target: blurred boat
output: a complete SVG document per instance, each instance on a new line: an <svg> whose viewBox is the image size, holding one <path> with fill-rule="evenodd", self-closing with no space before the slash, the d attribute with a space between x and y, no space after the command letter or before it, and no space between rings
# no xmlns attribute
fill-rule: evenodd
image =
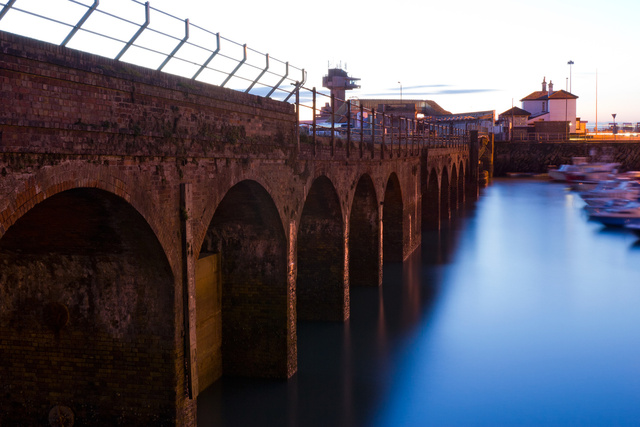
<svg viewBox="0 0 640 427"><path fill-rule="evenodd" d="M617 170L621 165L615 162L602 163L604 162L594 163L589 163L585 157L574 157L571 164L562 165L556 169L550 169L548 172L549 177L555 181L575 183L588 182L593 183L606 179L610 179L610 175L617 173Z"/></svg>
<svg viewBox="0 0 640 427"><path fill-rule="evenodd" d="M636 201L632 202L629 202L620 206L613 206L591 209L589 213L589 218L594 221L599 222L606 226L617 227L630 226L628 225L635 224L640 225L640 203Z"/></svg>
<svg viewBox="0 0 640 427"><path fill-rule="evenodd" d="M579 169L579 165L562 165L556 169L549 169L548 174L550 178L554 181L563 182L567 182L567 174L571 173Z"/></svg>
<svg viewBox="0 0 640 427"><path fill-rule="evenodd" d="M603 180L611 180L616 176L620 163L592 163L594 164L582 165L578 170L570 171L565 174L567 182L573 185L581 185L582 187L589 186L595 186L599 182Z"/></svg>
<svg viewBox="0 0 640 427"><path fill-rule="evenodd" d="M589 216L591 213L601 211L605 209L615 209L624 207L631 203L629 200L619 199L614 199L610 200L603 201L599 204L589 205L584 205L584 209Z"/></svg>
<svg viewBox="0 0 640 427"><path fill-rule="evenodd" d="M579 192L580 197L590 206L604 206L609 202L616 200L629 202L640 200L640 182L635 180L623 179L616 179L614 180L608 180L600 181L593 189Z"/></svg>

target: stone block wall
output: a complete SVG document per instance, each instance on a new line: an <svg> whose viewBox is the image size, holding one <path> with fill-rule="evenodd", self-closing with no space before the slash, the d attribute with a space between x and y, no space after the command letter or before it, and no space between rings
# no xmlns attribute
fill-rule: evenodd
<svg viewBox="0 0 640 427"><path fill-rule="evenodd" d="M640 170L640 143L636 142L568 143L526 143L496 142L494 156L494 176L504 176L509 172L520 173L546 173L550 166L558 166L562 164L570 164L573 157L587 157L593 161L606 160L621 163L623 170Z"/></svg>
<svg viewBox="0 0 640 427"><path fill-rule="evenodd" d="M3 151L57 153L131 155L210 155L228 149L244 152L241 144L251 143L252 154L257 154L260 144L270 147L291 144L295 139L295 118L292 105L238 92L77 51L0 32L0 56L1 84L0 103L12 107L0 109L0 122L3 126L0 143Z"/></svg>

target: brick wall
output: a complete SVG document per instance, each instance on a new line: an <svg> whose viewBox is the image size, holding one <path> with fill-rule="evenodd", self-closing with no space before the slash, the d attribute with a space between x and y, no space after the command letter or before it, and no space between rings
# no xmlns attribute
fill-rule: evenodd
<svg viewBox="0 0 640 427"><path fill-rule="evenodd" d="M160 424L176 419L173 365L165 363L175 354L172 320L165 317L174 310L174 279L161 247L142 218L120 199L101 190L77 189L59 194L36 206L8 231L0 242L0 331L1 386L0 413L9 415L3 419L8 425L19 420L21 424L40 425L53 405L62 405L72 408L79 422L97 425L115 425L145 421Z"/></svg>
<svg viewBox="0 0 640 427"><path fill-rule="evenodd" d="M0 120L3 125L1 144L4 151L21 151L55 153L128 155L206 155L222 151L228 145L241 151L239 143L252 143L252 153L258 153L256 145L283 146L294 141L295 120L293 106L246 94L60 47L0 32L1 103L12 107L0 109Z"/></svg>
<svg viewBox="0 0 640 427"><path fill-rule="evenodd" d="M594 161L605 159L621 163L623 170L640 170L640 143L634 142L616 143L612 142L600 143L523 143L495 142L494 171L495 176L503 176L509 172L532 173L546 173L550 165L557 166L564 164L570 164L572 157L588 157Z"/></svg>

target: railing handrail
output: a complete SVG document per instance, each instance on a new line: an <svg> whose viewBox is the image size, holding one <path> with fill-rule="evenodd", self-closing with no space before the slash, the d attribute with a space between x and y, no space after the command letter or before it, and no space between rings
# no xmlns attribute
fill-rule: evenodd
<svg viewBox="0 0 640 427"><path fill-rule="evenodd" d="M90 34L119 44L123 47L114 59L120 60L132 46L133 47L164 58L160 69L170 61L178 61L183 65L201 67L195 75L184 76L194 79L201 75L201 71L206 70L219 75L225 84L231 77L237 85L244 81L245 88L237 90L260 92L254 86L261 86L271 96L274 92L283 98L293 95L296 89L288 83L305 80L306 74L303 69L252 48L243 43L239 43L193 23L188 19L181 18L151 6L149 1L130 0L132 4L144 6L144 23L139 23L110 12L100 7L99 0L87 0L93 3L88 5L76 0L67 0L68 3L87 8L78 22L67 22L22 8L20 0L2 0L0 4L0 23L13 19L9 12L15 12L71 29L66 38L59 45L67 46L80 33ZM89 28L86 24L93 16L98 14L109 19L114 19L121 23L137 27L137 31L130 38L125 40L109 33L107 28L103 28L99 31ZM185 27L185 35L181 38L168 33L166 29L153 27L152 18L156 13L176 21ZM160 36L169 41L178 43L169 47L170 53L162 51L155 47L142 44L138 38L143 32ZM195 29L206 35L216 37L217 45L214 49L189 39L189 29ZM208 61L199 61L191 59L186 55L180 56L184 45L201 52L208 52ZM236 58L225 46L229 45L244 48L244 58ZM271 65L268 69L252 60L247 60L247 52L255 56L264 58L258 62L265 61ZM212 60L234 64L230 70L222 68L226 64L209 65ZM275 71L275 67L288 69L286 73ZM33 31L26 30L23 35L32 36Z"/></svg>
<svg viewBox="0 0 640 427"><path fill-rule="evenodd" d="M151 6L149 1L144 3L139 0L128 0L134 4L144 6L144 22L140 23L122 17L101 8L99 0L86 0L93 3L88 5L76 0L65 0L86 9L77 22L66 22L21 8L21 0L4 0L0 5L0 22L6 22L8 12L18 12L51 22L71 29L60 45L66 46L82 31L123 45L115 59L120 60L132 46L161 56L163 60L157 69L161 70L172 60L198 67L198 71L189 78L196 79L204 69L223 74L223 82L218 86L224 86L231 80L248 82L245 92L251 91L257 84L269 89L268 97L278 90L286 103L293 95L297 117L296 123L300 122L301 108L310 108L314 119L311 133L315 147L318 127L316 119L320 112L316 107L318 96L329 98L332 106L330 135L332 152L335 152L336 139L341 140L343 133L347 141L347 150L350 156L352 148L363 157L366 151L374 155L378 145L382 157L395 154L407 156L419 153L423 147L436 147L457 146L468 141L468 133L450 126L411 117L392 115L366 108L356 101L339 99L304 86L307 76L304 68L299 68L253 49L192 23L189 19L182 19ZM127 41L108 34L104 30L98 31L85 27L95 13L138 28ZM167 33L164 29L152 27L152 14L159 14L180 22L184 27L184 35L180 37ZM170 46L171 52L164 52L155 47L143 45L138 38L146 32L162 36L175 43ZM198 44L191 39L191 29L197 29L210 36L215 36L216 44L215 49ZM206 52L208 57L205 61L195 61L179 55L185 45ZM222 42L242 48L242 58L236 58L223 51ZM235 63L231 70L222 70L211 65L217 58ZM253 64L248 59L248 52L264 57L265 66ZM306 105L300 101L300 91L311 92L313 106ZM275 72L272 68L273 62L285 66L284 74ZM249 69L254 69L258 77L250 78L240 72ZM347 105L346 112L335 111L335 102ZM274 85L261 81L266 75L278 80ZM292 70L300 72L300 79L289 76ZM347 125L343 132L335 123L343 123ZM364 129L373 129L368 134Z"/></svg>
<svg viewBox="0 0 640 427"><path fill-rule="evenodd" d="M345 143L345 157L379 158L419 156L426 148L462 147L470 142L469 132L456 128L450 123L446 125L424 119L389 114L364 107L358 100L344 100L319 92L315 88L300 87L300 90L311 92L312 106L296 104L298 117L302 108L311 109L313 119L311 123L299 125L307 132L302 132L301 138L302 144L312 145L313 154L329 150L332 156L336 153L336 143ZM317 97L325 97L330 101L331 113L326 112L332 119L323 125L318 123L317 119L321 110L317 108ZM335 104L346 105L344 113L335 111Z"/></svg>

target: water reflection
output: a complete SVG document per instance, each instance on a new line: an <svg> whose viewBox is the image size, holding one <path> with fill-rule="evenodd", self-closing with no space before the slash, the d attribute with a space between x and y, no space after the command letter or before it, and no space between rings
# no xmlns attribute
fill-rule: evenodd
<svg viewBox="0 0 640 427"><path fill-rule="evenodd" d="M405 263L385 266L382 288L355 288L351 295L351 319L345 323L299 323L298 330L299 373L288 381L222 379L198 398L199 426L271 425L284 426L500 426L640 425L640 311L640 250L634 234L602 228L599 224L588 222L581 212L579 200L561 185L538 181L502 181L487 188L476 206L467 207L442 230L425 232L422 248Z"/></svg>

